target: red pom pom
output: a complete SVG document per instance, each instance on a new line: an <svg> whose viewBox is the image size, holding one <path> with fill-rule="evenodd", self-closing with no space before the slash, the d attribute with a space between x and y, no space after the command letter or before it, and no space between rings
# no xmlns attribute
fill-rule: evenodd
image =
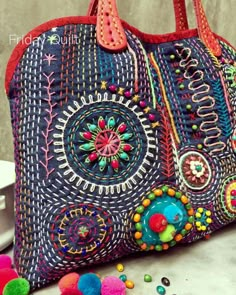
<svg viewBox="0 0 236 295"><path fill-rule="evenodd" d="M62 295L82 295L84 294L80 291L75 289L67 288L69 289L65 289L61 294Z"/></svg>
<svg viewBox="0 0 236 295"><path fill-rule="evenodd" d="M157 213L157 214L152 215L149 220L149 227L150 227L152 231L159 233L165 230L167 226L168 223L164 215L160 214Z"/></svg>
<svg viewBox="0 0 236 295"><path fill-rule="evenodd" d="M77 288L78 283L80 275L74 272L72 273L70 273L62 277L58 283L58 286L61 292L62 292L67 289L72 289L76 290Z"/></svg>
<svg viewBox="0 0 236 295"><path fill-rule="evenodd" d="M16 272L17 271L13 271L15 270L8 268L4 268L6 269L0 269L0 294L2 294L4 288L7 283L12 280L18 278L18 276Z"/></svg>

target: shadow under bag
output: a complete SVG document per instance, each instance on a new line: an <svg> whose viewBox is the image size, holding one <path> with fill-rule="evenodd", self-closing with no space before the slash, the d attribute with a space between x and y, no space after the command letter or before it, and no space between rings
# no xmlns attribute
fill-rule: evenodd
<svg viewBox="0 0 236 295"><path fill-rule="evenodd" d="M174 0L176 19L176 32L163 35L152 35L142 33L119 18L114 0L93 0L90 5L87 16L56 19L43 24L30 32L15 48L9 61L6 73L6 89L10 104L15 148L16 179L15 194L16 215L14 252L17 272L30 281L32 289L39 288L69 272L88 265L106 262L137 251L166 250L180 242L189 244L236 220L236 138L235 119L236 97L236 62L235 49L225 40L211 31L200 0L193 0L198 29L189 29L184 0Z"/></svg>

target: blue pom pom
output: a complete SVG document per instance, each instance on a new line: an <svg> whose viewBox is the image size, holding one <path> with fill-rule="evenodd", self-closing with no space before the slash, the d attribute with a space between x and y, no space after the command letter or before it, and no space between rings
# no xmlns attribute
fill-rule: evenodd
<svg viewBox="0 0 236 295"><path fill-rule="evenodd" d="M85 295L100 295L101 289L101 283L100 279L96 275L92 273L88 273L88 274L81 275L78 284L78 289Z"/></svg>
<svg viewBox="0 0 236 295"><path fill-rule="evenodd" d="M182 221L184 216L182 211L177 205L171 204L165 208L163 213L166 218L168 222L168 223L175 224L176 224Z"/></svg>

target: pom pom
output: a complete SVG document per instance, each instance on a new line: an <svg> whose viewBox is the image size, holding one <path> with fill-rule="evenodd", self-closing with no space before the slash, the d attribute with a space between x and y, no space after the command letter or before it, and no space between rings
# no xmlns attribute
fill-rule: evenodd
<svg viewBox="0 0 236 295"><path fill-rule="evenodd" d="M126 293L126 287L124 282L116 277L111 276L107 276L102 282L101 291L101 295L125 295Z"/></svg>
<svg viewBox="0 0 236 295"><path fill-rule="evenodd" d="M60 291L62 292L66 289L74 289L78 290L77 289L79 278L79 274L78 274L74 272L66 275L61 278L58 284Z"/></svg>
<svg viewBox="0 0 236 295"><path fill-rule="evenodd" d="M164 215L157 213L153 215L152 215L149 220L149 226L151 230L157 233L164 231L166 228L168 223Z"/></svg>
<svg viewBox="0 0 236 295"><path fill-rule="evenodd" d="M3 294L4 295L27 295L29 294L30 288L29 282L25 279L21 278L16 278L7 283L8 284L4 287Z"/></svg>
<svg viewBox="0 0 236 295"><path fill-rule="evenodd" d="M12 260L10 256L2 254L1 256L0 254L0 269L7 268L11 268L12 264Z"/></svg>
<svg viewBox="0 0 236 295"><path fill-rule="evenodd" d="M8 268L4 269L0 269L0 294L2 294L4 288L7 283L12 280L16 278L18 278L18 276L16 272L12 269Z"/></svg>
<svg viewBox="0 0 236 295"><path fill-rule="evenodd" d="M159 237L162 242L164 243L171 242L169 241L173 240L174 236L176 232L176 230L174 226L175 225L169 224L171 225L168 225L166 229L163 232L159 233Z"/></svg>
<svg viewBox="0 0 236 295"><path fill-rule="evenodd" d="M75 289L67 288L69 289L64 289L62 293L60 294L63 295L82 295L84 294L80 291L76 289Z"/></svg>
<svg viewBox="0 0 236 295"><path fill-rule="evenodd" d="M78 288L83 294L90 295L100 295L101 287L101 282L97 275L92 273L88 273L81 276L78 283Z"/></svg>

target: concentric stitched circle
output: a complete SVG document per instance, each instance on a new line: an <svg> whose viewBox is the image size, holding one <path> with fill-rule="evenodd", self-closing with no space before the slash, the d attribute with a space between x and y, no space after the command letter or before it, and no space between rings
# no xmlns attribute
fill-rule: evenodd
<svg viewBox="0 0 236 295"><path fill-rule="evenodd" d="M64 170L64 176L71 182L78 186L82 184L85 188L89 187L91 191L98 187L100 191L113 192L115 187L118 192L136 185L139 180L145 177L148 170L151 170L152 159L156 157L157 150L156 145L157 139L152 124L143 110L139 110L136 104L132 101L124 101L123 97L113 95L108 99L107 94L104 94L104 102L101 97L90 97L88 101L82 99L82 105L74 101L72 106L68 106L68 111L64 112L62 117L58 118L57 133L53 135L57 139L54 143L56 153L58 154L59 168Z"/></svg>
<svg viewBox="0 0 236 295"><path fill-rule="evenodd" d="M87 179L88 175L93 175L91 181L102 183L106 183L107 181L117 183L132 175L138 168L141 164L141 162L146 153L147 141L143 128L139 121L136 121L127 113L128 111L119 106L119 110L117 109L117 105L105 103L107 104L93 105L89 107L85 107L82 114L73 116L68 121L68 127L65 128L64 142L66 150L67 158L69 164L77 174ZM94 146L96 138L92 144L93 138L89 142L83 138L82 139L80 133L87 130L87 126L95 125L101 116L108 119L105 121L108 122L110 118L109 115L111 112L117 123L117 127L124 122L127 122L127 130L125 134L132 134L131 138L122 141L119 145L123 147L125 143L132 145L132 150L129 154L129 160L127 161L122 159L117 155L107 155L106 160L107 164L105 169L101 171L99 164L100 161L105 160L101 157L96 161L88 161L88 156L97 148ZM119 161L119 170L114 170L111 166L111 162L115 160ZM84 145L90 145L90 149L84 150ZM95 114L95 118L91 118L91 114ZM98 132L102 131L98 126ZM94 132L96 137L96 129Z"/></svg>
<svg viewBox="0 0 236 295"><path fill-rule="evenodd" d="M51 232L50 236L52 241L56 244L59 251L65 255L76 255L77 257L81 256L85 257L95 251L104 247L104 245L108 243L110 236L112 232L112 221L108 214L101 209L87 204L82 204L78 205L72 205L67 208L63 208L59 213L54 220L54 222L51 226Z"/></svg>
<svg viewBox="0 0 236 295"><path fill-rule="evenodd" d="M182 177L184 182L190 189L195 190L201 190L205 188L209 183L211 179L212 175L211 169L209 164L207 160L201 153L193 151L189 151L189 152L183 154L180 158L180 173Z"/></svg>

